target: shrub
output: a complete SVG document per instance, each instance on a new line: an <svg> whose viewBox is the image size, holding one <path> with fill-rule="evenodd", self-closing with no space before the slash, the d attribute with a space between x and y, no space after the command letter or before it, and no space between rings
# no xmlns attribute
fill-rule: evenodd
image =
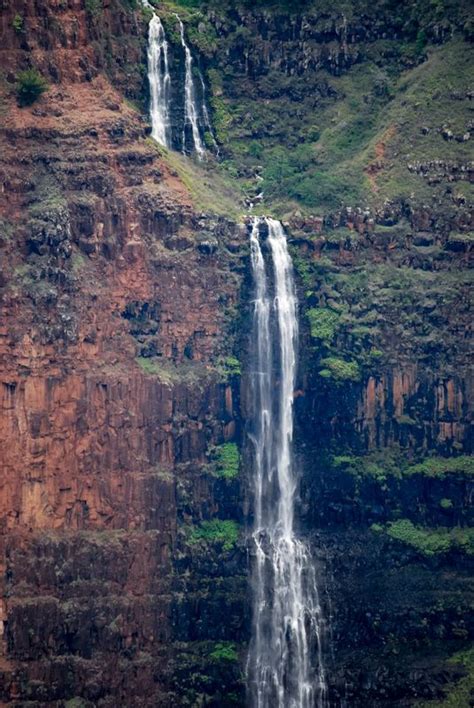
<svg viewBox="0 0 474 708"><path fill-rule="evenodd" d="M416 464L409 467L408 474L421 474L430 477L441 477L447 474L459 474L471 476L474 475L474 456L462 456L449 458L437 457L428 458Z"/></svg>
<svg viewBox="0 0 474 708"><path fill-rule="evenodd" d="M306 312L310 325L310 329L311 337L323 340L329 343L334 337L339 318L339 314L328 308L311 308Z"/></svg>
<svg viewBox="0 0 474 708"><path fill-rule="evenodd" d="M361 375L358 363L354 361L347 361L333 357L322 359L321 363L324 367L318 374L324 378L331 379L331 378L339 382L348 381L356 382L360 380Z"/></svg>
<svg viewBox="0 0 474 708"><path fill-rule="evenodd" d="M238 476L240 460L239 452L236 443L226 443L216 448L216 476L225 479L234 479Z"/></svg>
<svg viewBox="0 0 474 708"><path fill-rule="evenodd" d="M12 26L14 30L17 34L21 34L24 30L24 19L21 15L17 14L13 18L12 22Z"/></svg>
<svg viewBox="0 0 474 708"><path fill-rule="evenodd" d="M233 356L228 356L224 361L225 372L229 378L239 376L241 375L241 367L240 362L237 358Z"/></svg>
<svg viewBox="0 0 474 708"><path fill-rule="evenodd" d="M209 655L212 660L219 662L223 661L238 662L238 655L237 651L236 646L233 642L217 642L213 650Z"/></svg>
<svg viewBox="0 0 474 708"><path fill-rule="evenodd" d="M46 81L36 69L29 69L19 73L17 79L16 91L17 93L17 99L20 106L25 106L30 105L36 101L48 88Z"/></svg>
<svg viewBox="0 0 474 708"><path fill-rule="evenodd" d="M239 530L237 523L231 520L221 520L216 519L209 521L204 521L198 526L191 528L189 536L189 544L196 545L201 542L214 544L215 543L222 544L222 550L227 551L232 550L238 540Z"/></svg>

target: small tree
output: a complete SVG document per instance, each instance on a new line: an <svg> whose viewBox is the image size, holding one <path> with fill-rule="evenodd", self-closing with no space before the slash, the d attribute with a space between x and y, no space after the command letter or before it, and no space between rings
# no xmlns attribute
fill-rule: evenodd
<svg viewBox="0 0 474 708"><path fill-rule="evenodd" d="M24 32L24 21L23 17L19 14L16 14L13 19L12 22L12 26L14 30L17 34L20 34Z"/></svg>
<svg viewBox="0 0 474 708"><path fill-rule="evenodd" d="M36 69L29 69L18 73L16 88L18 102L20 106L25 106L30 105L40 97L48 88L46 81Z"/></svg>

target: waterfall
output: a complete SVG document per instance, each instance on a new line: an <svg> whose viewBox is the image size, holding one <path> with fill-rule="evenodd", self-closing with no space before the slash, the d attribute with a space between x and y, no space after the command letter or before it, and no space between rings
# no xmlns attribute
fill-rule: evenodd
<svg viewBox="0 0 474 708"><path fill-rule="evenodd" d="M152 137L158 142L166 147L171 148L170 101L170 90L171 82L168 59L168 45L160 18L154 12L149 24L148 39L148 75L150 90L150 114L152 126ZM154 8L145 0L144 5L150 9Z"/></svg>
<svg viewBox="0 0 474 708"><path fill-rule="evenodd" d="M190 126L195 151L199 160L202 160L205 154L205 148L200 137L199 124L199 115L196 98L196 91L193 74L193 60L191 52L185 40L184 29L183 23L177 14L176 15L180 29L181 42L185 56L185 84L184 88L185 94L183 135L182 144L182 150L185 155L186 141L186 126Z"/></svg>
<svg viewBox="0 0 474 708"><path fill-rule="evenodd" d="M322 619L314 566L307 545L295 536L294 519L297 482L292 462L293 406L298 334L297 307L292 265L282 225L277 221L265 218L254 218L250 235L251 261L255 293L253 321L253 362L251 374L252 409L254 413L251 436L255 451L254 492L254 548L253 587L254 591L253 628L247 668L251 704L257 708L309 708L326 706L326 683L321 651ZM268 234L266 247L262 249L262 235L266 230Z"/></svg>
<svg viewBox="0 0 474 708"><path fill-rule="evenodd" d="M172 147L171 121L170 117L171 83L168 54L168 45L163 26L152 5L146 0L142 0L143 6L153 12L148 31L148 77L150 89L150 115L152 126L152 137L158 142L168 148ZM187 133L189 130L193 148L199 160L203 159L206 153L205 146L201 137L200 127L209 133L217 153L218 149L205 99L205 83L200 70L195 71L200 83L200 93L196 89L193 62L191 51L185 39L184 26L179 16L175 14L179 24L181 44L184 52L185 71L184 84L184 114L181 147L183 154L186 154Z"/></svg>
<svg viewBox="0 0 474 708"><path fill-rule="evenodd" d="M212 143L218 157L219 155L219 149L212 126L206 102L206 88L204 79L200 70L199 72L199 77L201 85L202 94L201 107L201 112L203 119L203 123L204 127L207 131L211 137Z"/></svg>

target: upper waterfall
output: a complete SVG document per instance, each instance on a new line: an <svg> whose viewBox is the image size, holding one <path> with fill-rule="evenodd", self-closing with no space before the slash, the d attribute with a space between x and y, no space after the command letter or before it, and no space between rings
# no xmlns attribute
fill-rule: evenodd
<svg viewBox="0 0 474 708"><path fill-rule="evenodd" d="M152 126L152 137L166 147L171 148L170 100L171 79L169 70L168 51L168 45L160 18L154 12L149 24L148 45L148 75L150 90L150 114Z"/></svg>
<svg viewBox="0 0 474 708"><path fill-rule="evenodd" d="M205 152L205 148L201 138L199 127L199 114L196 96L197 95L193 73L193 60L191 52L185 40L184 26L179 16L176 14L180 29L181 44L183 48L185 57L185 75L184 96L185 100L184 107L184 119L182 143L182 151L186 154L186 128L190 126L192 140L198 159L203 159Z"/></svg>
<svg viewBox="0 0 474 708"><path fill-rule="evenodd" d="M148 66L148 76L150 92L150 117L152 125L152 137L166 147L180 149L183 154L194 152L199 160L205 159L206 150L204 137L206 133L218 154L218 150L206 102L206 89L203 75L195 64L190 47L186 41L184 26L179 16L175 13L179 26L181 47L183 51L184 67L184 84L181 91L173 88L173 100L183 106L182 121L171 118L171 69L173 63L169 58L170 49L161 20L148 0L142 0L142 5L153 12L149 25L147 54ZM172 81L175 88L177 83L176 76ZM182 98L182 104L180 104L180 94ZM175 110L174 115L180 115Z"/></svg>
<svg viewBox="0 0 474 708"><path fill-rule="evenodd" d="M252 271L255 291L253 322L251 384L253 419L250 433L255 455L254 491L254 525L253 538L255 555L253 573L254 603L252 637L248 661L249 690L252 704L258 708L310 708L326 705L326 685L321 646L322 634L322 619L314 566L307 545L295 536L294 519L297 484L292 459L293 419L293 398L297 358L297 305L292 263L281 223L272 219L255 217L252 222L250 238ZM261 242L266 235L264 247Z"/></svg>

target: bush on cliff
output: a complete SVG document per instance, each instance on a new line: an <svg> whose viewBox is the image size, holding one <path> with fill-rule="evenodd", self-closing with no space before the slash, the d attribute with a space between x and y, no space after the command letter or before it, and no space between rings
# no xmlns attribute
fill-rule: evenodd
<svg viewBox="0 0 474 708"><path fill-rule="evenodd" d="M33 104L48 88L46 81L36 69L29 69L19 73L17 79L16 90L18 103L21 107Z"/></svg>

